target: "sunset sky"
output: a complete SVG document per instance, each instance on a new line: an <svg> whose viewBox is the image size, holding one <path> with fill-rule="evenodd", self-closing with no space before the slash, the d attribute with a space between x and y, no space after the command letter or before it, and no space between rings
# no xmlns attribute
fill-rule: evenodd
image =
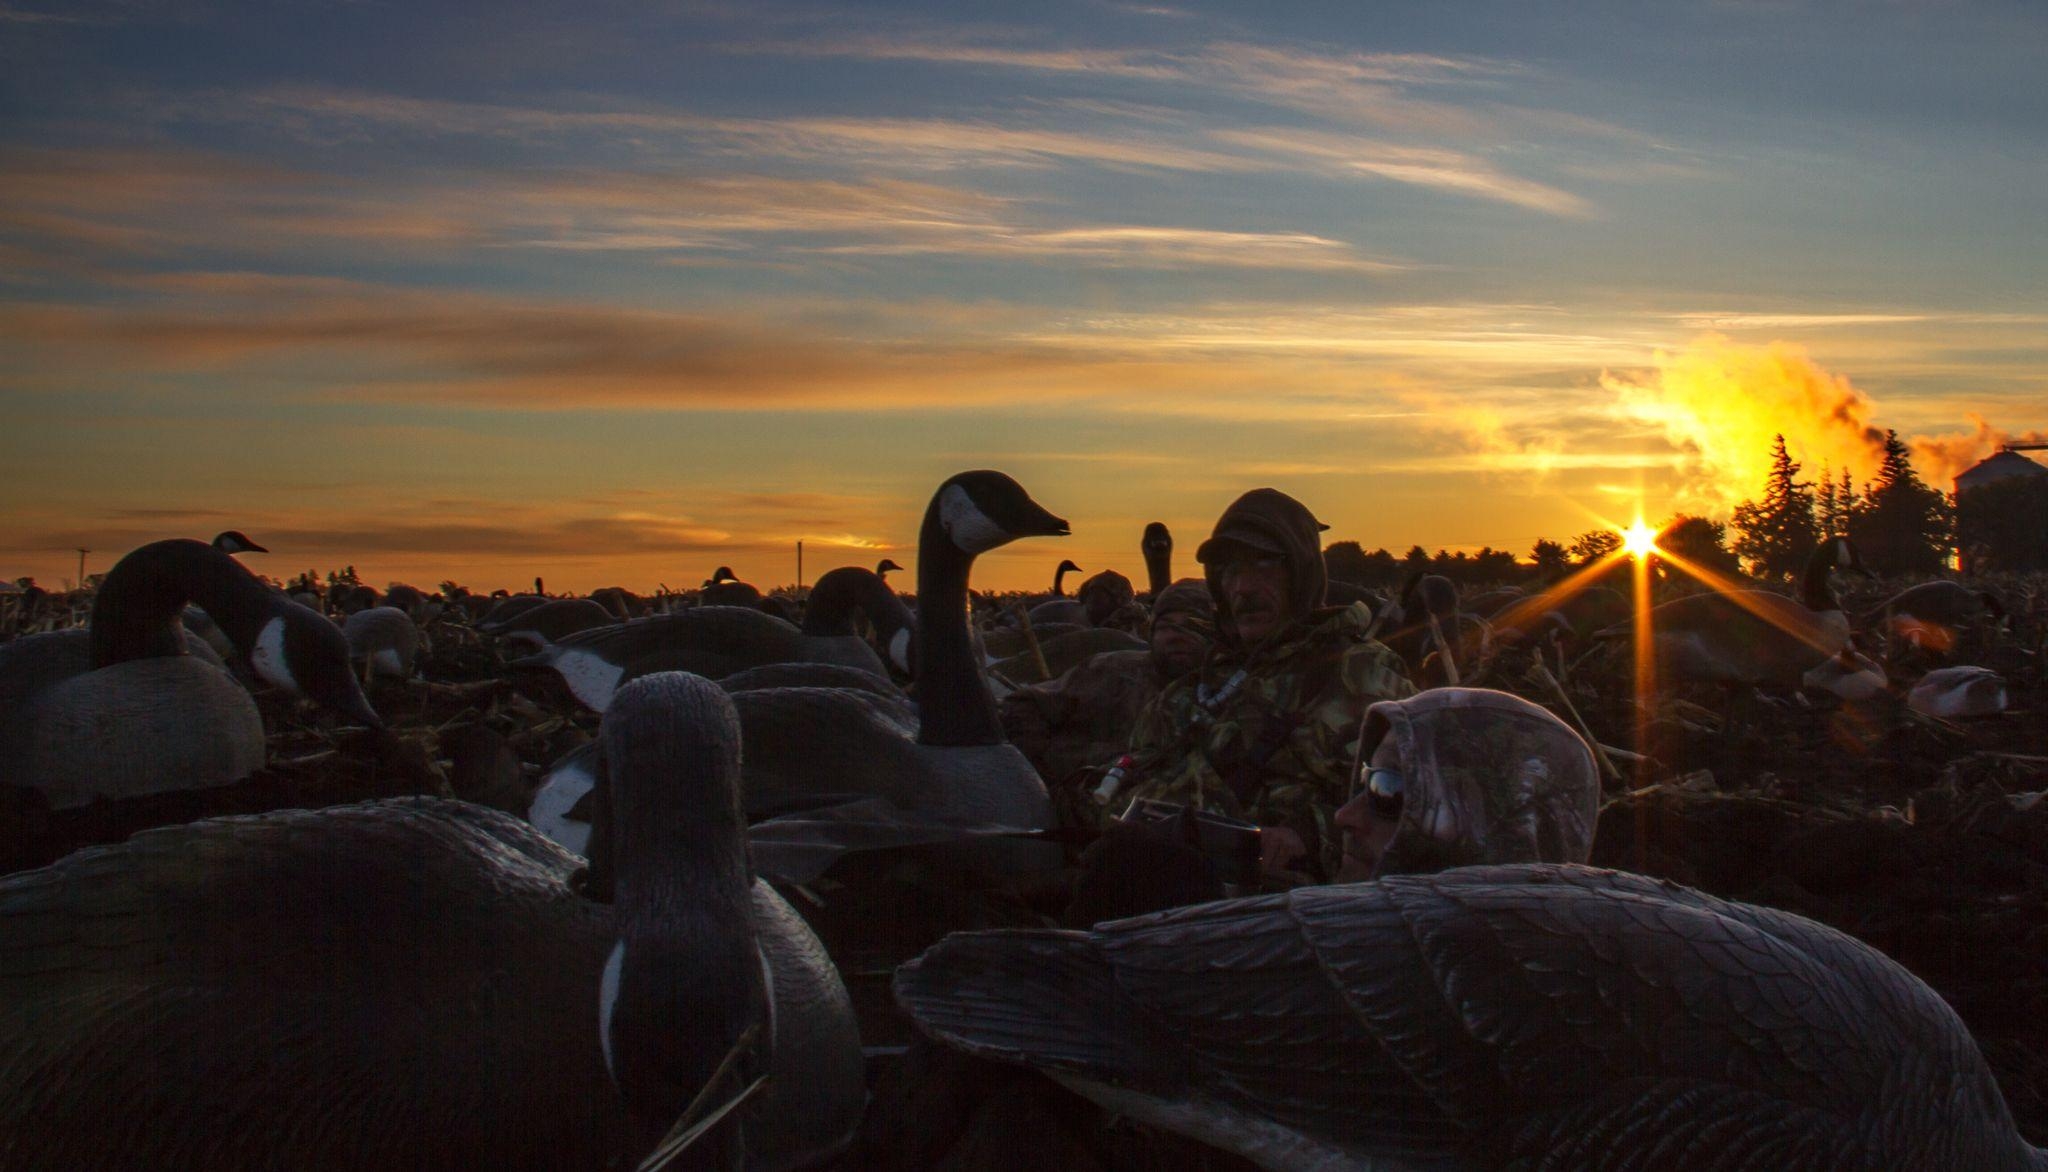
<svg viewBox="0 0 2048 1172"><path fill-rule="evenodd" d="M923 5L0 2L0 575L59 584L147 540L240 528L275 551L245 561L273 577L353 562L371 583L693 587L721 563L765 587L835 566L909 557L930 490L954 470L1000 467L1074 525L1072 538L1023 542L982 559L977 586L1043 587L1061 557L1143 578L1136 543L1148 520L1173 528L1181 573L1221 507L1251 486L1281 487L1365 547L1509 548L1679 509L1719 516L1757 488L1773 430L1810 464L1868 470L1873 429L1898 428L1937 487L2007 436L2048 428L2048 6L2034 3L1444 3Z"/></svg>

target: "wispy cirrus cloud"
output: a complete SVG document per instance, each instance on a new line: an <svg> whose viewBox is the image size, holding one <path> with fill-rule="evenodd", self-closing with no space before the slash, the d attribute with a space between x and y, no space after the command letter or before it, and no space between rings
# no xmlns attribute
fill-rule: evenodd
<svg viewBox="0 0 2048 1172"><path fill-rule="evenodd" d="M1294 158L1316 169L1335 174L1354 174L1506 203L1557 216L1586 217L1594 212L1593 204L1575 194L1548 185L1507 174L1480 157L1452 149L1407 146L1359 139L1351 136L1280 128L1217 131L1214 137L1234 146Z"/></svg>

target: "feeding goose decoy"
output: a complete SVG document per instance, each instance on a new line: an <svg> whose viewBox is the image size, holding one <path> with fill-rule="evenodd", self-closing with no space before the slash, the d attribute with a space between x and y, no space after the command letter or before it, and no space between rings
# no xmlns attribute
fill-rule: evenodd
<svg viewBox="0 0 2048 1172"><path fill-rule="evenodd" d="M267 548L256 543L238 530L227 530L217 534L210 543L214 548L230 555L248 552L267 553Z"/></svg>
<svg viewBox="0 0 2048 1172"><path fill-rule="evenodd" d="M1912 710L1927 715L1948 718L1997 715L2009 707L2006 681L1996 672L1979 666L1956 666L1931 671L1918 680L1908 692L1907 703Z"/></svg>
<svg viewBox="0 0 2048 1172"><path fill-rule="evenodd" d="M613 690L625 681L657 671L684 670L716 679L744 669L783 662L830 663L865 670L886 681L889 672L873 648L854 630L851 612L864 611L899 669L908 669L912 641L907 608L879 578L864 570L850 568L825 575L814 590L805 625L800 628L750 606L702 606L648 619L593 628L563 638L535 654L514 662L514 666L550 668L559 673L579 702L602 713Z"/></svg>
<svg viewBox="0 0 2048 1172"><path fill-rule="evenodd" d="M1141 553L1147 569L1149 595L1155 598L1172 584L1171 564L1173 541L1169 528L1162 522L1155 521L1147 524L1141 537Z"/></svg>
<svg viewBox="0 0 2048 1172"><path fill-rule="evenodd" d="M1764 590L1710 591L1666 602L1650 610L1649 619L1659 670L1670 680L1738 687L1763 685L1797 688L1806 672L1839 655L1849 644L1850 626L1828 578L1837 569L1868 573L1853 542L1839 537L1822 543L1805 567L1799 599ZM1625 638L1632 634L1631 624L1618 624L1598 633L1600 638Z"/></svg>
<svg viewBox="0 0 2048 1172"><path fill-rule="evenodd" d="M632 1168L751 1027L763 1041L744 1066L771 1077L740 1113L749 1168L789 1168L835 1155L859 1121L864 1095L861 1050L845 989L815 938L774 891L750 876L737 797L739 734L730 705L712 683L665 674L626 687L602 725L618 816L605 862L607 904L585 896L584 865L514 818L464 802L417 798L205 821L144 832L121 846L90 849L0 883L0 1163L12 1167L391 1168L395 1167Z"/></svg>
<svg viewBox="0 0 2048 1172"><path fill-rule="evenodd" d="M2004 1170L2042 1172L2048 1154L2024 1143L1973 1039L1941 997L1882 954L1835 930L1785 912L1723 901L1661 880L1574 866L1529 864L1467 868L1209 904L1075 930L955 933L897 972L895 996L928 1035L976 1055L1034 1067L1110 1110L1232 1151L1271 1169L1439 1168Z"/></svg>
<svg viewBox="0 0 2048 1172"><path fill-rule="evenodd" d="M349 615L342 627L352 661L360 662L366 682L373 675L406 680L412 676L421 647L422 636L412 617L405 610L392 606L379 606Z"/></svg>
<svg viewBox="0 0 2048 1172"><path fill-rule="evenodd" d="M272 591L229 555L195 539L153 542L126 555L109 571L95 599L84 671L72 651L66 655L72 670L52 672L47 662L0 688L9 710L0 712L0 765L15 783L43 791L53 809L79 805L98 797L114 798L227 784L261 766L265 747L260 717L247 691L219 668L190 654L180 619L187 602L198 602L226 634L252 675L374 729L384 728L350 670L346 640L332 622ZM0 658L0 676L15 676L11 661L28 652L10 651Z"/></svg>

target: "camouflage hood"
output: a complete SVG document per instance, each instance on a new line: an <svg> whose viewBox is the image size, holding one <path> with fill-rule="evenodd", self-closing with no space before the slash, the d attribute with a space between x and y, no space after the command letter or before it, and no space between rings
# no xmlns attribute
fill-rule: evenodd
<svg viewBox="0 0 2048 1172"><path fill-rule="evenodd" d="M1541 862L1582 864L1588 860L1599 807L1599 778L1591 752L1581 737L1552 713L1518 696L1486 689L1441 687L1404 700L1377 702L1368 710L1360 760L1367 761L1385 738L1392 737L1407 784L1398 828L1375 874L1427 873L1467 865Z"/></svg>
<svg viewBox="0 0 2048 1172"><path fill-rule="evenodd" d="M1226 640L1236 641L1216 562L1224 547L1234 543L1284 556L1291 572L1293 595L1290 601L1290 617L1298 621L1323 606L1328 577L1321 551L1320 534L1325 528L1302 503L1272 488L1259 488L1245 493L1220 516L1210 539L1197 549L1197 558L1204 566L1205 579L1214 604L1219 628Z"/></svg>

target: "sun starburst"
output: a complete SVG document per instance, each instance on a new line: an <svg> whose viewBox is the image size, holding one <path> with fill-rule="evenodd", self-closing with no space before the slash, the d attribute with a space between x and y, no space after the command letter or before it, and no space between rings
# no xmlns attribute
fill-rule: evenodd
<svg viewBox="0 0 2048 1172"><path fill-rule="evenodd" d="M1657 532L1645 525L1639 516L1627 529L1620 530L1623 551L1638 559L1645 558L1659 551L1656 545Z"/></svg>

